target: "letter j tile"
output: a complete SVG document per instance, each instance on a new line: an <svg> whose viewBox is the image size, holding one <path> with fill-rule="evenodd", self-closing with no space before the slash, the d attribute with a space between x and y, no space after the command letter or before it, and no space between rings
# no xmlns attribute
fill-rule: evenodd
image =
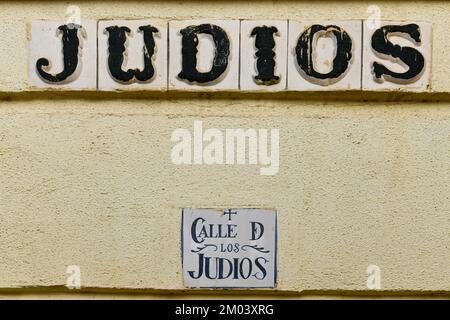
<svg viewBox="0 0 450 320"><path fill-rule="evenodd" d="M31 22L29 38L29 82L31 88L48 89L75 90L96 90L97 84L97 22L89 20L82 20L80 25L74 24L68 24L63 21L50 21L39 20Z"/></svg>

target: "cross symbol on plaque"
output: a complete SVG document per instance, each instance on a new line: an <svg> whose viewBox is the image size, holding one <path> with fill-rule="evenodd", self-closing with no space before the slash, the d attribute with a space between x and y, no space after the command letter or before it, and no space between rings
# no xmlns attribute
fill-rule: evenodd
<svg viewBox="0 0 450 320"><path fill-rule="evenodd" d="M224 215L228 215L229 221L233 220L232 219L232 215L237 215L237 212L235 211L230 210L232 209L228 209L228 211L226 211L225 210Z"/></svg>

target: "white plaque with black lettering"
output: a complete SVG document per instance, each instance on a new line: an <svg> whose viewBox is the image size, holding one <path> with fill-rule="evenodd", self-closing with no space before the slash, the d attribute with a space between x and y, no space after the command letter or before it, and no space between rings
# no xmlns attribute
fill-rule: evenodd
<svg viewBox="0 0 450 320"><path fill-rule="evenodd" d="M277 232L277 218L275 210L265 209L183 209L182 226L182 252L184 283L186 287L209 288L274 288L276 284L276 254Z"/></svg>

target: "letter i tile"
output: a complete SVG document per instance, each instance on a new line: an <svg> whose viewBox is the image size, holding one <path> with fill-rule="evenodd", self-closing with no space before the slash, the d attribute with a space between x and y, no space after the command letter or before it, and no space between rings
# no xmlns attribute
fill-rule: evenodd
<svg viewBox="0 0 450 320"><path fill-rule="evenodd" d="M287 20L282 21L276 20L243 20L241 24L240 76L240 89L246 91L282 91L286 89L287 81L287 62L288 24Z"/></svg>

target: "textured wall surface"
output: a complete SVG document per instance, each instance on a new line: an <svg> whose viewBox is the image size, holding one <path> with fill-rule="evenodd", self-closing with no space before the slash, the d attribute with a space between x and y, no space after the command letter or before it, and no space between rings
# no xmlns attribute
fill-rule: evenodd
<svg viewBox="0 0 450 320"><path fill-rule="evenodd" d="M369 93L283 94L108 93L27 93L27 62L26 22L32 19L63 19L67 2L0 2L0 21L4 35L0 47L0 289L10 290L25 287L53 288L66 285L66 265L80 265L82 274L82 286L87 288L156 290L156 294L183 290L180 250L181 207L272 207L278 210L278 293L366 292L367 266L373 263L381 268L383 293L450 293L450 57L450 2L379 2L383 19L404 20L430 20L433 27L432 94ZM165 18L350 19L364 19L369 2L322 1L318 2L214 1L185 3L169 2L87 1L76 3L86 18L137 18L149 16ZM280 170L277 176L261 176L257 166L175 166L170 160L172 131L177 128L192 128L194 120L201 119L205 128L280 128Z"/></svg>

